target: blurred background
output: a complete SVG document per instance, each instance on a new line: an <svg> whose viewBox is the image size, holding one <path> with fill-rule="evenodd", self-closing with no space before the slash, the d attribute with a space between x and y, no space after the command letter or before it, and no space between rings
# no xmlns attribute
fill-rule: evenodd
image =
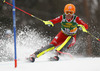
<svg viewBox="0 0 100 71"><path fill-rule="evenodd" d="M75 14L80 17L83 21L89 25L89 27L88 31L94 35L95 36L99 38L100 38L100 22L99 24L100 18L100 11L99 7L100 3L100 0L69 0L16 0L16 6L29 13L35 15L35 16L40 18L44 20L48 20L53 19L63 14L64 6L69 3L71 3L75 5L76 7L76 12ZM55 26L51 28L47 26L44 25L44 23L18 10L16 10L16 27L17 33L18 35L18 30L25 31L23 30L27 31L26 26L29 29L37 31L38 33L42 33L39 35L45 35L47 37L51 37L52 40L60 30L60 23L56 24ZM74 49L76 46L77 45L77 54L78 54L91 57L99 57L100 55L100 42L99 42L93 38L89 35L85 33L81 32L83 31L78 31L77 37L77 41L75 45L75 46L70 49L72 52L76 52L76 49ZM6 30L9 29L13 32L13 26L12 11L12 7L2 2L2 0L0 0L0 38L2 39L4 36ZM7 2L12 3L12 0L6 0Z"/></svg>

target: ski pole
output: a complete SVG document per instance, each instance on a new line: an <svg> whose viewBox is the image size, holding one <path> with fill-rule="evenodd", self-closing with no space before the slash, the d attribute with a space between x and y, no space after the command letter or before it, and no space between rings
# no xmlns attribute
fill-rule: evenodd
<svg viewBox="0 0 100 71"><path fill-rule="evenodd" d="M87 33L97 40L100 41L100 39L96 37L86 30L84 26L82 25L77 25L82 28L82 31Z"/></svg>
<svg viewBox="0 0 100 71"><path fill-rule="evenodd" d="M72 58L73 60L73 56L69 53L65 53L60 51L56 51L59 53L69 55L71 59Z"/></svg>
<svg viewBox="0 0 100 71"><path fill-rule="evenodd" d="M47 23L47 21L45 21L29 13L15 6L15 8L28 15L37 19L38 20L43 21L41 22ZM13 5L9 3L4 0L3 1L3 2L11 6L13 6Z"/></svg>

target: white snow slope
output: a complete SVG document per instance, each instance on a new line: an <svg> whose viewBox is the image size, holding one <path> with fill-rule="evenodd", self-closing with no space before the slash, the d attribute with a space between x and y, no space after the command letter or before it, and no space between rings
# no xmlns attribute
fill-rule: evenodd
<svg viewBox="0 0 100 71"><path fill-rule="evenodd" d="M16 68L14 68L14 62L1 62L0 65L0 71L100 71L100 58L76 58L72 59L63 61L50 61L52 62L48 61L37 61L33 63L31 63L26 61L20 62L19 60L18 65L18 67Z"/></svg>
<svg viewBox="0 0 100 71"><path fill-rule="evenodd" d="M27 57L38 49L42 48L40 47L46 45L50 43L51 39L44 36L40 36L40 34L36 32L33 30L34 31L23 32L23 31L19 33L19 35L17 37L17 53L18 63L18 67L16 68L14 68L14 61L9 62L8 63L10 57L11 59L15 57L13 57L14 55L14 51L13 40L12 38L7 40L2 41L2 48L5 48L2 50L6 50L0 53L1 55L2 53L2 61L5 61L6 59L7 62L0 62L0 71L100 71L100 58L82 58L82 57L80 58L74 57L74 59L72 59L69 57L68 59L68 54L66 58L66 56L61 58L60 56L60 61L51 61L51 62L47 60L49 56L50 57L55 55L51 54L53 53L51 52L38 58L35 63L31 63L25 60L26 56ZM77 51L77 48L76 49Z"/></svg>

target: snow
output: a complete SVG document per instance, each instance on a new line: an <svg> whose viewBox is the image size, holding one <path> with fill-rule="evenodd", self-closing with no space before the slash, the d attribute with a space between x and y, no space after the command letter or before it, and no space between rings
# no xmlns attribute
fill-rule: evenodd
<svg viewBox="0 0 100 71"><path fill-rule="evenodd" d="M59 61L37 61L33 63L25 61L18 61L18 67L16 68L14 68L14 62L1 62L0 65L0 71L100 71L100 58L76 58L67 60Z"/></svg>
<svg viewBox="0 0 100 71"><path fill-rule="evenodd" d="M42 45L43 46L44 46L50 43L51 38L48 38L44 36L40 36L40 34L36 32L33 30L34 31L30 31L26 32L20 31L20 33L18 33L17 40L17 51L18 67L16 68L14 68L14 61L7 62L9 61L9 58L11 58L11 61L14 57L14 53L13 38L7 40L1 39L6 42L2 42L2 49L3 47L5 51L3 51L2 55L2 60L0 61L8 61L6 62L0 62L0 71L100 71L100 67L99 69L100 63L100 58L82 58L74 56L72 60L69 55L66 55L61 57L60 55L60 61L48 61L48 57L54 56L52 52L52 51L36 59L36 62L32 63L29 62L24 59L27 57L38 49L40 49ZM74 50L77 51L77 48Z"/></svg>

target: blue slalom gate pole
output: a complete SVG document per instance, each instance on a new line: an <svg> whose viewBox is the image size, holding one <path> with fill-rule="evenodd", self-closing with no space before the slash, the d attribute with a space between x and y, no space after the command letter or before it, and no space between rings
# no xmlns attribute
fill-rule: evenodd
<svg viewBox="0 0 100 71"><path fill-rule="evenodd" d="M15 0L12 0L13 4L13 25L14 37L14 48L15 60L15 69L17 66L17 57L16 44L16 20L15 7Z"/></svg>

